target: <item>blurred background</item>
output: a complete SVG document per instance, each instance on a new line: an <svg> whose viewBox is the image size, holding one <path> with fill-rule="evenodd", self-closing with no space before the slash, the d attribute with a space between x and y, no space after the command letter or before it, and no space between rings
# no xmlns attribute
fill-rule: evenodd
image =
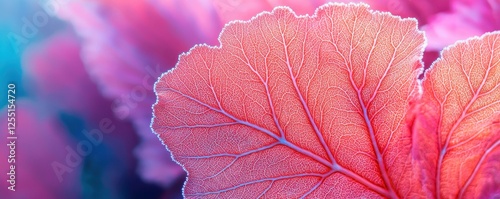
<svg viewBox="0 0 500 199"><path fill-rule="evenodd" d="M289 6L298 14L313 14L315 8L329 1L323 0L298 1L294 0L99 0L0 0L0 141L0 197L9 199L56 198L182 198L182 186L187 174L172 160L168 152L150 128L151 107L155 100L153 85L159 76L175 66L179 54L186 52L196 44L218 45L217 37L227 22L234 20L248 20L259 12L270 11L276 6ZM421 30L425 31L428 42L423 62L428 66L437 58L441 49L459 40L500 29L500 0L365 0L373 9L387 11L400 16L417 18ZM15 191L9 190L10 165L7 161L12 153L7 126L7 94L8 84L15 84L15 163Z"/></svg>

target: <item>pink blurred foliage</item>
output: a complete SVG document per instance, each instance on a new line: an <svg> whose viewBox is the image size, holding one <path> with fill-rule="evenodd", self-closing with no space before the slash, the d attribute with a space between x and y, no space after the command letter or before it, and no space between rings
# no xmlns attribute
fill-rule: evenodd
<svg viewBox="0 0 500 199"><path fill-rule="evenodd" d="M84 131L88 132L99 128L100 122L104 120L111 121L114 130L109 133L102 133L100 141L93 143L91 151L96 148L105 146L113 149L113 156L122 161L124 166L107 171L105 175L107 179L103 180L104 187L112 187L116 189L124 170L136 160L130 154L132 149L137 143L134 131L128 123L117 120L111 110L112 102L102 96L97 86L91 79L85 68L80 56L81 52L81 43L75 32L69 29L64 29L46 39L29 46L22 55L22 66L25 73L24 84L30 86L26 88L32 101L20 103L16 106L24 108L18 113L16 121L19 125L18 134L22 136L22 146L36 146L48 151L40 150L47 155L40 155L38 159L44 158L39 163L44 168L31 167L18 169L30 173L42 172L46 176L38 181L33 182L33 186L38 183L57 187L60 183L55 183L51 178L57 178L57 174L50 166L52 162L67 163L65 158L68 153L65 147L76 148L80 142L88 142L89 138L84 135ZM80 174L82 161L69 174L65 172L61 175L64 179L64 187L70 187L66 193L79 194L73 190L81 187ZM61 113L80 118L84 123L71 132L61 119ZM51 141L58 138L63 141L49 145ZM41 197L36 198L67 198L67 196ZM16 195L24 198L24 189ZM37 120L48 124L42 125L32 122ZM88 157L80 154L83 161ZM56 151L53 155L49 155L49 151ZM32 144L26 143L25 139L29 139ZM36 139L42 140L40 144L36 143ZM30 127L29 131L20 127ZM108 190L108 192L118 192L118 190ZM32 140L31 134L37 133ZM86 172L93 172L90 167ZM67 139L71 137L74 141ZM51 189L47 190L57 193ZM27 120L26 115L30 116Z"/></svg>
<svg viewBox="0 0 500 199"><path fill-rule="evenodd" d="M484 33L500 29L500 0L451 0L451 10L437 14L431 17L429 23L425 26L423 28L428 38L428 42L427 51L437 51L453 43L458 40L463 40L473 36L478 36Z"/></svg>
<svg viewBox="0 0 500 199"><path fill-rule="evenodd" d="M100 117L106 109L99 109L99 107L105 107L106 105L97 88L88 75L80 58L80 43L75 33L70 30L64 30L42 41L27 48L23 54L22 61L22 66L26 74L25 83L32 86L27 87L28 91L40 104L44 104L45 110L50 112L63 111L81 114L86 117L95 119ZM102 111L98 112L92 111L89 107L94 107Z"/></svg>
<svg viewBox="0 0 500 199"><path fill-rule="evenodd" d="M174 67L180 54L187 51L196 44L205 43L212 45L218 45L217 37L226 23L233 20L248 20L253 16L263 11L269 11L276 6L289 6L298 14L312 14L316 7L331 1L323 0L300 1L296 0L195 0L189 1L163 0L130 1L108 0L91 0L87 1L74 1L64 4L57 14L60 18L71 23L81 39L82 50L81 54L85 69L94 81L99 85L100 93L113 102L113 110L116 116L122 119L127 118L133 122L136 130L143 142L135 149L135 154L140 161L139 171L145 180L167 186L184 173L182 169L171 160L169 153L150 129L151 107L155 100L155 95L152 90L153 84L162 73ZM426 0L422 1L412 0L343 0L338 2L366 2L374 9L391 12L402 17L416 17L420 25L426 31L430 46L423 57L427 67L436 59L440 50L454 40L480 34L498 28L498 0L483 0L479 1L465 0ZM472 19L468 21L487 23L493 19L497 25L474 23L475 29L468 29L467 20L462 24L462 19ZM462 32L456 29L463 25ZM443 31L437 27L444 27Z"/></svg>
<svg viewBox="0 0 500 199"><path fill-rule="evenodd" d="M244 20L248 20L253 16L265 10L270 11L277 6L288 6L296 13L300 15L309 14L310 16L316 8L328 2L340 2L345 3L356 2L354 3L363 2L369 4L372 9L383 11L388 11L396 15L399 15L403 17L413 17L418 19L420 25L427 23L429 17L435 14L449 9L449 0L436 0L432 1L428 0L424 0L420 1L416 0L312 0L308 1L294 0L261 0L257 1L239 0L213 0L214 6L223 22L228 22L235 19Z"/></svg>
<svg viewBox="0 0 500 199"><path fill-rule="evenodd" d="M79 186L75 186L79 181L80 170L77 168L63 175L61 182L53 172L52 163L55 161L62 163L66 161L67 152L63 149L72 143L67 133L63 127L52 114L41 110L37 102L28 100L18 100L16 103L16 132L17 138L15 147L16 191L14 192L7 189L10 184L5 180L0 181L2 188L0 191L2 198L16 199L35 198L67 198L71 196L78 195L81 191ZM0 110L0 126L7 127L7 109ZM9 153L9 148L5 146L0 148L0 156L7 157ZM0 169L4 175L9 171L6 164L2 163ZM7 142L12 140L5 140Z"/></svg>
<svg viewBox="0 0 500 199"><path fill-rule="evenodd" d="M59 13L60 17L71 22L84 41L82 55L87 70L99 85L103 94L110 99L114 100L114 110L118 117L131 119L138 133L142 139L142 143L136 148L135 153L139 161L139 171L146 180L167 186L183 174L183 170L171 160L168 152L155 135L150 131L151 106L155 100L155 96L152 90L154 83L161 73L174 65L180 52L186 51L193 45L197 43L203 43L203 39L212 37L207 33L214 33L213 41L216 41L215 31L204 32L202 28L184 25L184 29L179 30L180 15L197 3L193 1L189 3L176 3L177 8L173 9L171 15L161 15L156 6L145 1L109 1L99 1L77 2L71 3ZM198 34L199 40L191 37L193 33ZM193 15L199 14L196 9L191 11ZM201 14L200 20L207 16ZM170 16L173 19L167 20Z"/></svg>

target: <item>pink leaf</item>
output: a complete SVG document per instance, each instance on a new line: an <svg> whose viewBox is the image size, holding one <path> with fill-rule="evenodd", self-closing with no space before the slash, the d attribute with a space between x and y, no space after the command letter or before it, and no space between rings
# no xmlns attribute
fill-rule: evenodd
<svg viewBox="0 0 500 199"><path fill-rule="evenodd" d="M424 140L425 147L421 153L427 153L427 166L422 167L423 170L431 170L429 177L433 179L429 182L436 192L436 196L444 196L456 198L492 198L500 196L500 179L498 175L500 171L500 123L499 119L500 105L500 32L485 35L480 38L473 38L455 45L444 50L440 59L431 66L432 70L427 73L423 84L422 113L427 113L418 120L423 124L416 132L424 137L435 137L434 142Z"/></svg>
<svg viewBox="0 0 500 199"><path fill-rule="evenodd" d="M446 49L419 83L417 77L422 68L421 60L425 41L414 20L395 17L390 14L370 11L365 4L328 4L319 8L314 16L296 16L289 8L276 8L270 13L265 12L247 22L235 22L228 25L220 36L221 47L197 46L181 56L176 67L162 76L155 86L158 99L154 107L153 128L176 159L189 173L183 194L188 197L233 198L279 197L342 198L380 197L397 198L492 198L500 196L500 146L500 32L491 33L459 43Z"/></svg>
<svg viewBox="0 0 500 199"><path fill-rule="evenodd" d="M176 68L163 76L156 85L158 101L154 107L155 117L152 126L171 151L174 157L190 174L184 190L185 196L192 197L206 196L228 198L270 196L275 195L294 198L303 196L337 198L351 197L400 196L420 196L424 193L414 181L419 178L412 176L410 152L411 148L411 135L405 123L411 97L416 90L417 75L422 66L420 60L423 50L424 36L417 29L416 21L394 17L389 14L369 11L366 5L329 4L321 7L313 17L298 17L288 8L277 8L271 13L264 13L248 22L238 22L228 25L220 37L221 47L197 46L181 57Z"/></svg>

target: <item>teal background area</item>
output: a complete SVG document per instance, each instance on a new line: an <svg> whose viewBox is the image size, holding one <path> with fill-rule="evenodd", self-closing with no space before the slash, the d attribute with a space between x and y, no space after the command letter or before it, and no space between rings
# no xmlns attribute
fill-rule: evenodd
<svg viewBox="0 0 500 199"><path fill-rule="evenodd" d="M6 92L8 83L16 83L16 97L19 98L28 97L25 88L30 85L23 85L23 73L21 65L21 61L24 50L31 45L32 45L47 38L67 25L57 18L55 17L50 17L47 24L39 28L37 33L33 37L29 38L25 37L28 42L18 43L8 35L17 35L22 37L23 35L22 29L24 24L22 19L27 19L31 21L35 13L45 11L33 0L2 0L0 3L0 91L0 99L7 99ZM5 100L0 100L0 107L4 107L8 101Z"/></svg>

